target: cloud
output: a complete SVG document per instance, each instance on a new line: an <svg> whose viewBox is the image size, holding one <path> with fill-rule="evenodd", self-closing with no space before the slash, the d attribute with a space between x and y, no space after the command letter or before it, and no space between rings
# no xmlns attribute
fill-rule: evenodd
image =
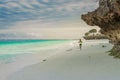
<svg viewBox="0 0 120 80"><path fill-rule="evenodd" d="M3 32L1 33L5 33L9 32L9 30L17 33L19 31L21 32L17 34L19 35L23 32L25 35L29 33L31 35L37 35L37 33L31 31L35 29L42 31L40 30L44 28L54 29L55 28L72 27L76 27L83 26L81 21L77 22L81 24L77 25L75 24L74 20L80 20L80 17L81 13L84 13L94 9L97 8L98 4L95 4L99 2L96 0L1 0L0 3L0 30L7 30L8 31L1 31ZM48 32L44 30L45 31L42 33ZM27 30L26 32L24 31ZM56 30L58 30L57 28ZM29 31L30 29L30 33ZM49 36L48 34L47 36ZM12 33L11 34L12 36Z"/></svg>
<svg viewBox="0 0 120 80"><path fill-rule="evenodd" d="M64 9L67 11L72 11L70 12L77 10L75 9L79 10L83 10L83 8L87 7L94 6L94 8L95 8L99 5L95 3L97 2L89 1L83 1L85 0L81 1L77 2L78 1L74 2L71 2L62 4L61 6L56 7L56 10L60 10L60 11ZM92 4L91 5L91 3L92 3Z"/></svg>
<svg viewBox="0 0 120 80"><path fill-rule="evenodd" d="M48 4L49 0L43 0L43 2L47 2Z"/></svg>
<svg viewBox="0 0 120 80"><path fill-rule="evenodd" d="M48 21L52 22L53 21L59 21L66 20L68 17L69 19L75 16L78 16L83 12L88 9L95 9L93 8L97 7L96 0L55 0L57 1L51 0L6 0L4 1L0 1L0 7L1 5L0 14L0 19L1 21L0 28L4 28L6 26L12 27L13 25L19 22L23 21L36 20L36 19L43 20L47 22ZM11 25L12 23L12 26Z"/></svg>

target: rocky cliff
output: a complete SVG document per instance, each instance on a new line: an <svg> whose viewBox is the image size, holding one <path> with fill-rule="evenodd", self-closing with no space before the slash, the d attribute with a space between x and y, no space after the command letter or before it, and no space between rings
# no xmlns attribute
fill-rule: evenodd
<svg viewBox="0 0 120 80"><path fill-rule="evenodd" d="M114 42L115 48L114 46L113 50L117 50L117 53L120 53L120 0L99 0L99 6L96 10L92 12L88 12L87 14L83 14L81 17L88 25L95 26L99 26L101 29L101 33L105 35L113 42Z"/></svg>

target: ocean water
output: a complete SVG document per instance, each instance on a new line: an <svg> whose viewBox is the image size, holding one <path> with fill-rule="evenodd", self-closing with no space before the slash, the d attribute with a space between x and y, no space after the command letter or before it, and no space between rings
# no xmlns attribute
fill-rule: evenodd
<svg viewBox="0 0 120 80"><path fill-rule="evenodd" d="M5 61L7 57L7 59L11 59L13 57L23 54L28 54L32 53L32 54L37 52L38 51L39 51L44 48L45 50L46 47L50 47L63 43L71 41L69 40L1 40L0 43L0 60L4 60L5 58ZM6 60L8 61L10 60Z"/></svg>

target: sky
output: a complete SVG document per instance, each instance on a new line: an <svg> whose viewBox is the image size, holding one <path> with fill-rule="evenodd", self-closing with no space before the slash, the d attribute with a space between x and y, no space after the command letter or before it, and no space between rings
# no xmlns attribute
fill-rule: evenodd
<svg viewBox="0 0 120 80"><path fill-rule="evenodd" d="M77 39L81 37L84 33L92 28L98 28L96 27L91 27L81 20L81 14L87 13L88 11L92 11L98 7L98 0L0 0L0 39L28 39L26 38L35 39Z"/></svg>

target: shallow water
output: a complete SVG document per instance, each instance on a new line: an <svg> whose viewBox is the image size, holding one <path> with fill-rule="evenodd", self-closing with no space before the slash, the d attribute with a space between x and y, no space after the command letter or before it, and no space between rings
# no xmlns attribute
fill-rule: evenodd
<svg viewBox="0 0 120 80"><path fill-rule="evenodd" d="M5 62L3 63L9 63L13 62L16 57L21 55L24 54L30 54L37 53L39 51L40 53L40 50L45 49L48 47L50 48L50 47L63 43L71 41L69 40L0 40L0 63L3 62L1 63Z"/></svg>
<svg viewBox="0 0 120 80"><path fill-rule="evenodd" d="M3 54L17 54L21 53L19 54L25 53L29 53L34 51L43 47L56 45L57 44L63 43L69 40L7 40L5 41L0 41L0 55Z"/></svg>

